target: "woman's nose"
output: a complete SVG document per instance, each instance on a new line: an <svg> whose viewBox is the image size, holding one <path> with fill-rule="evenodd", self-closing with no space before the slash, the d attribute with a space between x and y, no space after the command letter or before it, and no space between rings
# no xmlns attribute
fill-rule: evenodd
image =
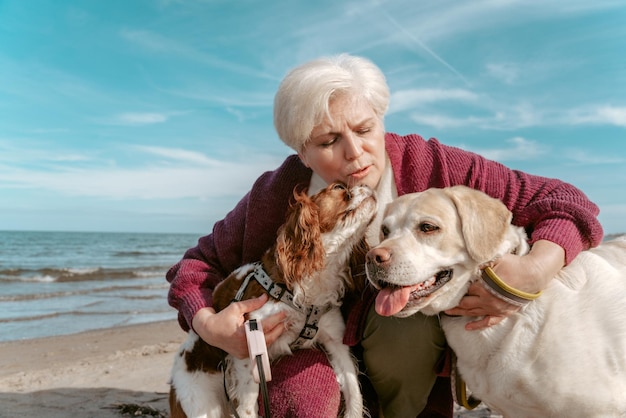
<svg viewBox="0 0 626 418"><path fill-rule="evenodd" d="M346 159L350 160L354 160L358 158L363 154L363 150L361 140L358 136L351 132L351 133L345 136L345 141L346 147L345 151Z"/></svg>

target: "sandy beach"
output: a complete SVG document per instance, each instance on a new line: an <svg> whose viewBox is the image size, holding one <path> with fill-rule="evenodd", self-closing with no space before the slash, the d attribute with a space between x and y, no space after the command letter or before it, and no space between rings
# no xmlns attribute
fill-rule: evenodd
<svg viewBox="0 0 626 418"><path fill-rule="evenodd" d="M119 418L125 416L167 416L168 407L167 398L169 387L167 382L174 353L186 335L174 320L147 324L113 328L63 336L0 343L0 418L31 417L62 418ZM458 411L456 416L477 418L492 417L488 410L480 407L473 411ZM133 414L138 406L143 408L144 413Z"/></svg>
<svg viewBox="0 0 626 418"><path fill-rule="evenodd" d="M167 413L168 378L174 353L186 335L174 320L147 324L113 328L64 336L0 343L0 418L29 417L66 418L70 417L117 418L123 416L118 406L126 404L146 406Z"/></svg>

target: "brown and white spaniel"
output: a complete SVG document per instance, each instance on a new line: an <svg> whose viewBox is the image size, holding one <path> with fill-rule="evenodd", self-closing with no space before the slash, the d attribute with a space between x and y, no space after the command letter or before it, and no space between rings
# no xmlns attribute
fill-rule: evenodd
<svg viewBox="0 0 626 418"><path fill-rule="evenodd" d="M220 311L240 295L244 299L256 298L266 291L272 297L263 307L249 314L249 318L258 320L281 311L286 311L288 328L267 350L270 360L290 353L295 349L321 346L326 352L337 377L345 402L345 417L362 418L364 410L358 379L358 370L347 346L342 343L345 327L340 308L345 290L354 286L349 269L349 261L354 250L363 245L365 233L375 214L377 205L374 192L366 186L347 187L335 182L310 198L305 192L294 192L295 202L278 232L276 243L264 254L260 263L247 264L234 271L215 289L213 297L215 311ZM250 359L237 359L206 343L190 330L187 341L183 343L175 357L171 378L170 409L173 417L210 417L221 418L230 416L230 406L234 405L240 417L257 417L259 385L253 378ZM224 358L226 367L225 378L218 365Z"/></svg>

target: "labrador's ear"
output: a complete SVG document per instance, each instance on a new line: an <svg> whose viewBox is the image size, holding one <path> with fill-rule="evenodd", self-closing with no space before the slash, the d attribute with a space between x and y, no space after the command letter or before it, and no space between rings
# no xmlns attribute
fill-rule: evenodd
<svg viewBox="0 0 626 418"><path fill-rule="evenodd" d="M492 260L504 238L512 218L512 214L502 202L489 196L484 193L465 186L454 186L443 190L448 195L455 205L460 218L464 238L468 252L472 259L481 263Z"/></svg>

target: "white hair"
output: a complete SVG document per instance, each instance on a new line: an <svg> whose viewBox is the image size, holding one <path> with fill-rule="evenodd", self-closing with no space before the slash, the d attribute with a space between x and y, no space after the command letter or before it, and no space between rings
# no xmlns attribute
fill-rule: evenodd
<svg viewBox="0 0 626 418"><path fill-rule="evenodd" d="M389 89L382 71L373 63L367 59L346 54L317 59L303 64L291 70L282 81L275 96L274 103L274 125L279 137L286 145L299 152L310 138L311 130L329 116L329 103L336 97L347 95L365 99L382 122L389 103Z"/></svg>

